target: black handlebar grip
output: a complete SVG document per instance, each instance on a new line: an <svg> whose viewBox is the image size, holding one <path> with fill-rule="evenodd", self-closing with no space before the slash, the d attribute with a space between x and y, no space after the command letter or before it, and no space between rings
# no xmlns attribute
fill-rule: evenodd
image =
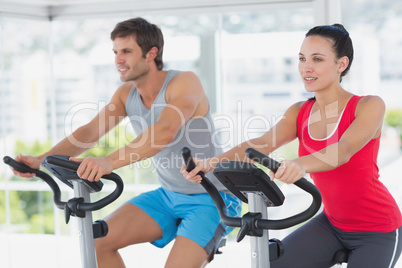
<svg viewBox="0 0 402 268"><path fill-rule="evenodd" d="M302 178L296 182L295 185L312 195L313 200L309 208L299 214L280 220L257 219L254 225L258 228L265 229L282 229L290 227L300 223L312 217L319 209L321 205L321 197L320 193L316 187L305 179ZM214 202L218 210L221 219L223 223L229 226L238 227L242 227L242 218L230 217L226 215L226 206L223 200L215 186L211 182L201 171L198 173L202 178L201 184L206 190ZM275 173L281 164L252 148L248 148L246 151L246 155L251 159L269 168ZM196 166L192 158L190 149L185 147L181 150L187 171L191 171Z"/></svg>
<svg viewBox="0 0 402 268"><path fill-rule="evenodd" d="M19 172L26 173L33 173L38 177L45 181L51 189L52 190L54 195L53 196L54 202L57 207L61 209L64 209L65 202L61 202L61 193L60 189L58 185L53 179L53 178L46 173L42 171L35 169L32 168L22 163L18 162L12 158L8 156L4 156L3 159L4 163L8 165L14 169Z"/></svg>
<svg viewBox="0 0 402 268"><path fill-rule="evenodd" d="M115 190L111 193L103 198L95 202L89 203L84 202L78 204L78 209L86 211L93 211L98 210L102 208L116 200L122 193L124 188L124 184L121 177L114 173L109 174L103 175L102 179L110 180L114 182L116 186ZM75 171L79 168L80 163L68 160L67 160L52 156L46 157L46 161L50 164Z"/></svg>
<svg viewBox="0 0 402 268"><path fill-rule="evenodd" d="M302 178L297 181L294 184L298 187L307 192L314 198L309 208L302 212L298 214L283 220L261 221L257 222L257 226L261 228L268 229L280 229L287 228L293 226L310 218L320 209L322 200L321 195L319 191L312 183L308 182L305 178ZM280 163L267 156L260 152L252 148L248 148L245 152L248 157L253 160L259 163L275 172L279 169Z"/></svg>
<svg viewBox="0 0 402 268"><path fill-rule="evenodd" d="M45 160L47 163L61 167L74 171L78 171L77 170L79 167L80 163L68 160L62 159L51 155L47 157L46 156Z"/></svg>
<svg viewBox="0 0 402 268"><path fill-rule="evenodd" d="M185 147L183 147L181 151L186 168L187 171L189 172L195 168L196 166L195 162L194 161L191 154L191 150L189 148Z"/></svg>
<svg viewBox="0 0 402 268"><path fill-rule="evenodd" d="M22 173L32 173L36 174L38 170L36 169L30 168L30 167L26 165L16 161L12 158L8 156L4 156L3 158L3 162L11 167L15 170Z"/></svg>
<svg viewBox="0 0 402 268"><path fill-rule="evenodd" d="M53 179L53 178L46 173L40 170L30 168L30 167L22 163L16 161L12 158L6 155L3 159L4 163L10 166L14 169L19 172L26 173L34 173L38 177L47 183L53 192L54 196L54 202L58 208L63 209L66 202L61 201L61 193L60 189L58 185ZM101 178L113 181L116 185L116 189L111 193L107 196L103 198L98 201L91 203L78 203L78 209L85 211L92 211L100 209L111 203L117 199L121 194L124 188L124 185L121 178L116 173L112 173ZM76 171L80 163L65 160L57 158L58 157L48 156L46 159L51 162L51 164L57 165L61 167Z"/></svg>
<svg viewBox="0 0 402 268"><path fill-rule="evenodd" d="M278 169L280 165L280 163L271 158L268 157L262 153L250 147L245 150L246 156L255 161L258 163L262 164L263 166L267 167L275 173Z"/></svg>

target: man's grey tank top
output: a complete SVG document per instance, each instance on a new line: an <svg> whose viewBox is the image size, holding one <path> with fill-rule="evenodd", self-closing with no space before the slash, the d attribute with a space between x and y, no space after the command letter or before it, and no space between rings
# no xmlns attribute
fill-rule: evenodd
<svg viewBox="0 0 402 268"><path fill-rule="evenodd" d="M181 150L184 146L190 148L194 157L202 159L211 157L222 153L222 150L215 146L220 144L215 129L214 123L210 111L202 118L191 119L183 125L174 139L169 145L152 158L153 163L158 175L158 179L162 187L168 190L185 194L205 193L205 189L200 185L186 180L180 172L182 163ZM170 70L168 72L163 85L150 110L146 108L137 89L133 85L126 102L126 111L132 125L137 135L141 133L156 122L160 114L167 104L165 97L166 88L172 78L181 72ZM212 173L206 175L219 190L227 192L227 190L216 178Z"/></svg>

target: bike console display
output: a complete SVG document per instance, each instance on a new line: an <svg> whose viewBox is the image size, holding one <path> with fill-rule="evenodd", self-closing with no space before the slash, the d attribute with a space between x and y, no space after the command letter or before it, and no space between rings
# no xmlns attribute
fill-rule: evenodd
<svg viewBox="0 0 402 268"><path fill-rule="evenodd" d="M72 183L73 180L77 180L81 181L87 185L90 192L98 192L102 190L103 185L102 181L92 182L85 180L83 180L78 176L76 171L80 163L74 162L69 160L70 156L60 155L52 155L46 157L41 165L45 168L61 181L67 185L71 188L73 188Z"/></svg>
<svg viewBox="0 0 402 268"><path fill-rule="evenodd" d="M281 206L283 204L285 197L279 188L264 171L260 169L251 163L236 161L227 161L223 162L219 162L213 173L222 184L242 201L248 204L248 193L253 193L262 196L267 207Z"/></svg>

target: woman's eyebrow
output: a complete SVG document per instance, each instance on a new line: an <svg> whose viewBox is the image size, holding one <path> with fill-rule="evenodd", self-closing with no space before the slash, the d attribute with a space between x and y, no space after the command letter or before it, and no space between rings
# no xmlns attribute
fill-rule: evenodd
<svg viewBox="0 0 402 268"><path fill-rule="evenodd" d="M320 53L314 53L310 56L318 56L316 55L322 56L326 56L324 54ZM304 54L300 52L299 53L300 56L304 56Z"/></svg>

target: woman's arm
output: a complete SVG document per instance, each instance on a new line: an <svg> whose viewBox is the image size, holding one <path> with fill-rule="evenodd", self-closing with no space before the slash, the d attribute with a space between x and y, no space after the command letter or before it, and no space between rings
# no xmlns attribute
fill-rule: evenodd
<svg viewBox="0 0 402 268"><path fill-rule="evenodd" d="M198 183L201 181L201 177L196 174L201 171L205 173L213 171L219 162L232 160L249 162L251 161L245 154L245 150L250 147L254 148L267 155L268 155L275 150L293 140L297 137L297 117L301 107L304 102L300 102L289 107L280 121L260 137L249 140L244 142L224 153L208 159L203 160L199 159L194 159L196 166L191 172L187 172L183 164L181 171L184 177L189 180Z"/></svg>
<svg viewBox="0 0 402 268"><path fill-rule="evenodd" d="M355 119L342 136L338 142L312 154L300 157L294 160L290 160L282 162L281 167L275 174L275 178L287 183L293 183L299 179L300 174L327 171L334 169L348 162L352 156L363 148L371 140L379 137L381 132L385 110L385 105L382 99L377 96L365 96L360 99L356 107L355 115Z"/></svg>

